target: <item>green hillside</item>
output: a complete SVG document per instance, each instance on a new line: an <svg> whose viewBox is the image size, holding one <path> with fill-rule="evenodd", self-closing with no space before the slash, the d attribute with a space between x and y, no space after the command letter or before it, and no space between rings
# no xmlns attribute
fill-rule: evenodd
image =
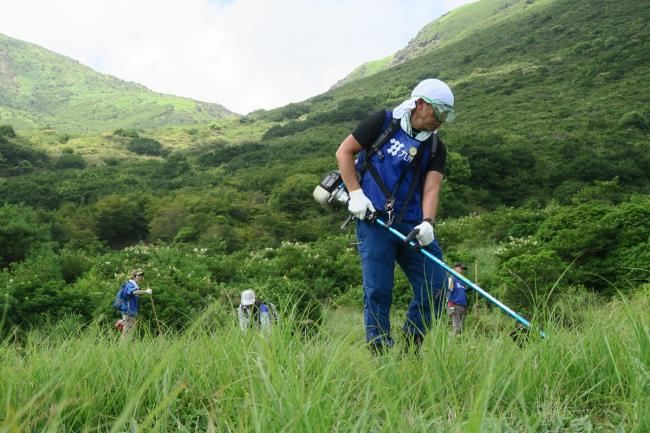
<svg viewBox="0 0 650 433"><path fill-rule="evenodd" d="M144 128L178 124L188 124L205 122L232 114L222 106L150 91L143 86L98 73L74 60L49 51L35 45L23 42L0 34L0 123L11 124L17 129L32 129L46 127L69 131L101 131L124 127Z"/></svg>
<svg viewBox="0 0 650 433"><path fill-rule="evenodd" d="M5 287L16 317L42 320L47 311L80 314L88 320L107 310L117 274L133 263L160 271L152 280L188 297L180 302L171 295L160 301L164 319L187 322L210 300L253 286L274 300L291 293L335 305L356 304L360 298L359 266L351 235L337 230L342 214L330 214L316 206L310 193L325 172L335 166L334 152L340 142L358 122L379 108L395 106L422 78L436 76L450 82L457 98L458 120L439 131L450 152L440 205L437 236L449 260L460 259L476 264L482 282L509 303L531 314L540 302L561 304L570 295L591 303L621 291L631 292L650 279L647 263L650 258L650 112L647 108L650 96L650 8L643 0L623 0L614 4L600 0L537 0L506 20L501 20L407 62L304 101L273 110L196 125L137 130L122 129L71 137L50 130L29 134L0 127L0 216L9 223L0 232L0 281L14 281ZM404 306L409 292L405 278L397 276L395 303ZM63 304L44 308L61 294L81 298L84 308Z"/></svg>
<svg viewBox="0 0 650 433"><path fill-rule="evenodd" d="M335 85L335 87L362 78L366 77L387 69L407 62L456 41L469 37L474 33L478 33L498 23L504 23L508 25L521 19L525 16L536 13L540 5L547 4L550 0L484 0L459 7L444 15L422 28L415 37L401 50L383 59L371 62L360 66Z"/></svg>
<svg viewBox="0 0 650 433"><path fill-rule="evenodd" d="M414 51L411 59L297 104L189 125L143 128L113 126L88 134L45 128L29 132L0 123L0 358L10 367L0 381L1 403L9 415L0 424L0 431L122 431L129 422L132 430L178 431L239 430L297 431L648 432L650 345L647 309L650 292L650 4L645 0L511 0L508 8L494 14L498 1L482 0L439 19L451 38L429 50ZM466 334L451 339L445 318L434 323L419 359L397 349L373 360L363 345L361 273L354 229L338 230L345 212L329 212L316 205L310 193L325 173L336 166L334 151L351 130L372 112L398 104L422 78L439 77L449 82L456 96L457 120L438 131L449 151L435 234L449 263L460 260L470 265L468 275L500 300L545 329L548 339L509 340L515 322L472 294ZM136 339L129 345L116 345L112 299L132 268L143 268L154 296L143 302ZM241 290L253 288L260 298L279 305L284 320L269 339L241 338L233 313ZM392 310L400 317L413 296L406 275L396 271ZM446 367L465 365L460 375Z"/></svg>

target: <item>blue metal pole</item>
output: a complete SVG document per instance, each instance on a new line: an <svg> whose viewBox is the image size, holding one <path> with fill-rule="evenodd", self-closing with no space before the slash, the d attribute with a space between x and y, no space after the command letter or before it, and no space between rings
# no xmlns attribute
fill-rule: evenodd
<svg viewBox="0 0 650 433"><path fill-rule="evenodd" d="M420 246L416 241L410 240L408 244L417 249L426 257L433 261L476 291L490 302L498 307L504 312L526 327L531 328L532 326L530 322L519 314L514 311L489 293L456 271L444 262L436 257L428 251ZM374 221L378 224L383 227L403 241L407 241L407 237L397 230L390 226L380 218L375 218ZM540 335L542 338L546 338L546 334L540 329Z"/></svg>

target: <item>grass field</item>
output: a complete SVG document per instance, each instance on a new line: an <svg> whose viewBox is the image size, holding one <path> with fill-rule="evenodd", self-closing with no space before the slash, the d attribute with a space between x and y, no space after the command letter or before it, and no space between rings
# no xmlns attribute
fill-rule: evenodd
<svg viewBox="0 0 650 433"><path fill-rule="evenodd" d="M99 321L81 329L71 320L63 320L49 329L6 337L0 347L0 406L4 415L0 421L0 432L201 432L444 432L648 432L650 428L650 333L647 310L650 306L650 292L646 289L627 302L617 301L588 310L574 312L572 328L560 327L557 311L546 314L547 340L532 337L521 348L508 337L514 323L497 311L469 316L467 332L461 337L451 337L446 321L436 323L426 341L421 356L402 354L398 346L382 357L372 357L363 346L361 311L329 311L320 335L306 339L291 335L287 322L276 328L271 336L241 335L233 320L219 326L210 311L181 334L139 335L130 342L120 342L108 321ZM394 329L402 316L395 315Z"/></svg>

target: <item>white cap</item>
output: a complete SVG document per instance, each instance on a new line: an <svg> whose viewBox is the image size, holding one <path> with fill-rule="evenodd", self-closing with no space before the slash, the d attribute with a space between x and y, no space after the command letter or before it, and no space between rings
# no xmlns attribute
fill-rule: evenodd
<svg viewBox="0 0 650 433"><path fill-rule="evenodd" d="M255 294L253 290L246 290L242 292L241 297L241 304L245 306L247 306L251 305L255 303L256 298Z"/></svg>
<svg viewBox="0 0 650 433"><path fill-rule="evenodd" d="M454 103L454 96L449 86L439 79L425 79L417 85L413 90L410 98L404 101L393 110L393 117L396 119L400 119L406 114L410 114L416 105L416 101L421 98L430 103L433 101L438 101L450 106L453 107Z"/></svg>
<svg viewBox="0 0 650 433"><path fill-rule="evenodd" d="M437 79L426 79L419 83L414 89L411 95L413 97L419 98L419 97L431 100L436 100L453 107L454 103L454 97L452 92L448 85L442 81Z"/></svg>

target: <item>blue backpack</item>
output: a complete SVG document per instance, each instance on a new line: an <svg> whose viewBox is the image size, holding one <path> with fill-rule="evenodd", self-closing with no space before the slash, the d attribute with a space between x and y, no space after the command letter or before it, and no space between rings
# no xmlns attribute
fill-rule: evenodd
<svg viewBox="0 0 650 433"><path fill-rule="evenodd" d="M128 296L126 290L128 283L129 282L125 282L121 287L121 288L116 295L112 304L113 307L120 311L126 310L127 306Z"/></svg>

